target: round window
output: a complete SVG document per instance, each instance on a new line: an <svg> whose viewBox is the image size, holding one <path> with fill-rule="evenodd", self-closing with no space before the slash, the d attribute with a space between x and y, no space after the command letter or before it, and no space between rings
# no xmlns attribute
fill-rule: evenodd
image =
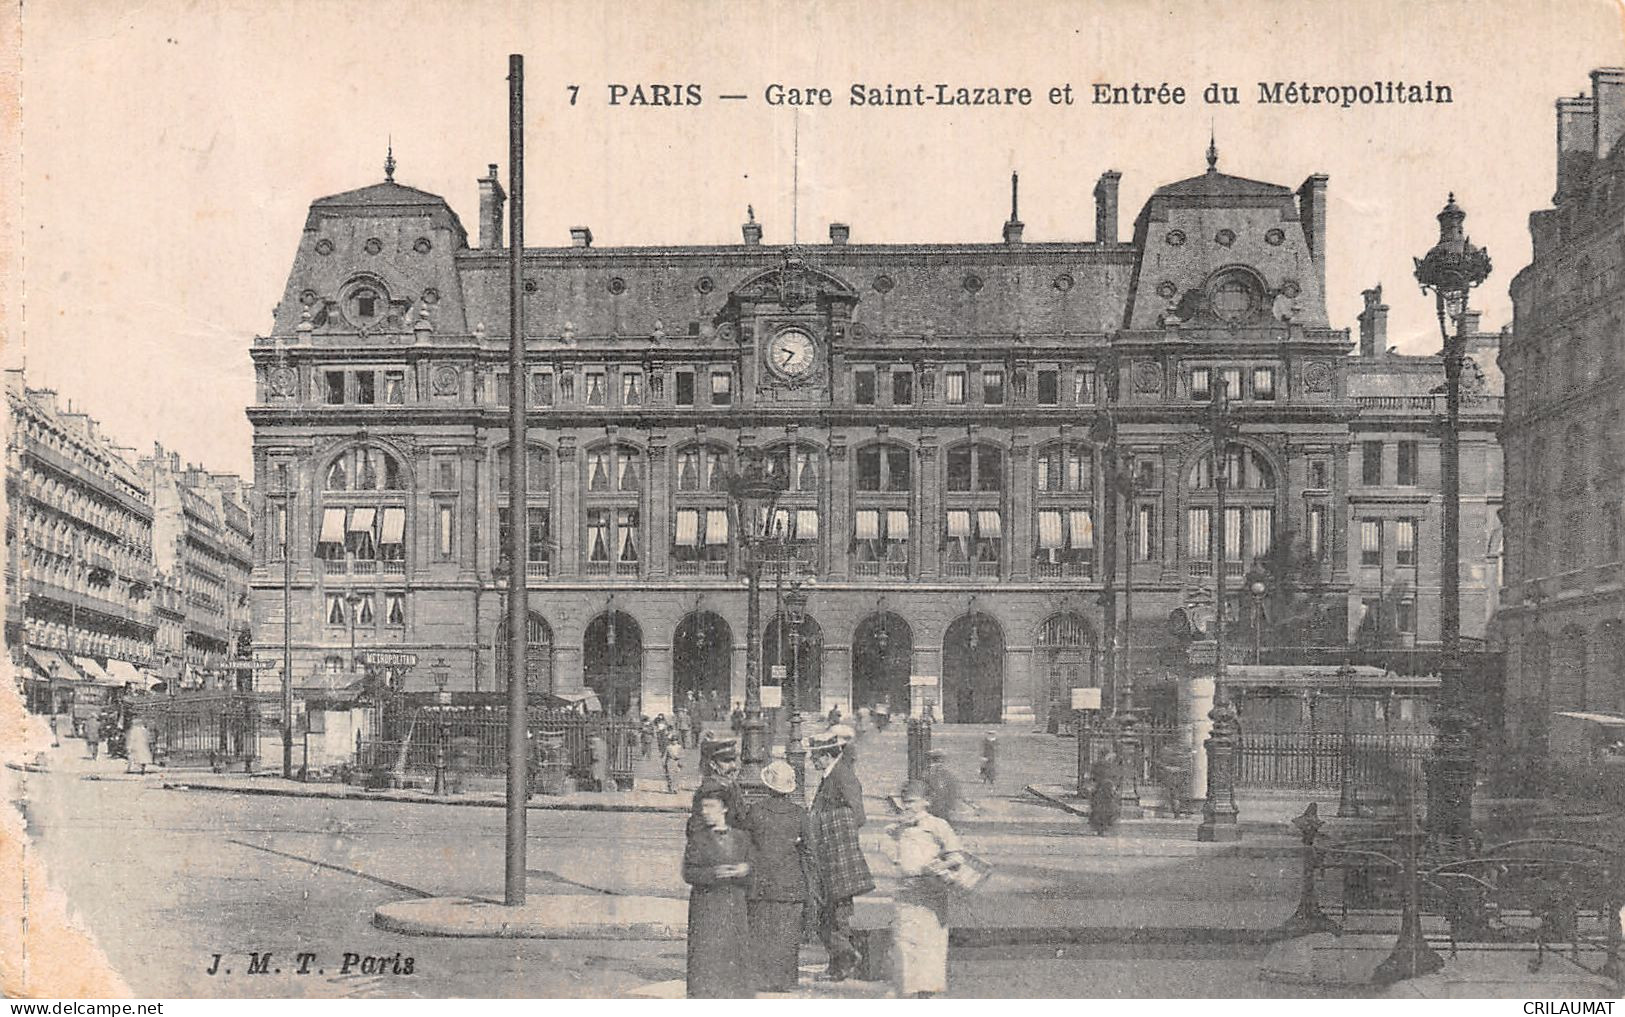
<svg viewBox="0 0 1625 1017"><path fill-rule="evenodd" d="M1244 276L1234 273L1222 277L1214 286L1211 292L1210 304L1214 314L1223 321L1231 323L1239 322L1251 316L1257 305L1257 291L1252 282Z"/></svg>

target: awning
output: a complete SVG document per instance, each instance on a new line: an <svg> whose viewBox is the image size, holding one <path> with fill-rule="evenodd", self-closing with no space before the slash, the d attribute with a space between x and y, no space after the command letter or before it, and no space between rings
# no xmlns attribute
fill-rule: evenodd
<svg viewBox="0 0 1625 1017"><path fill-rule="evenodd" d="M1054 549L1063 547L1061 524L1061 516L1059 511L1041 511L1039 517L1039 547L1045 549Z"/></svg>
<svg viewBox="0 0 1625 1017"><path fill-rule="evenodd" d="M675 544L679 547L695 547L699 545L698 532L698 510L678 510L676 524Z"/></svg>
<svg viewBox="0 0 1625 1017"><path fill-rule="evenodd" d="M978 515L978 534L981 539L999 539L1002 534L1001 514L996 510L979 510Z"/></svg>
<svg viewBox="0 0 1625 1017"><path fill-rule="evenodd" d="M819 533L818 514L816 510L810 509L798 509L796 513L795 538L802 541L808 541L816 539Z"/></svg>
<svg viewBox="0 0 1625 1017"><path fill-rule="evenodd" d="M729 539L729 531L728 512L724 509L709 509L707 512L705 538L706 544L710 546L723 546L727 544Z"/></svg>
<svg viewBox="0 0 1625 1017"><path fill-rule="evenodd" d="M858 510L855 515L855 522L854 539L863 541L879 539L879 513L875 510Z"/></svg>
<svg viewBox="0 0 1625 1017"><path fill-rule="evenodd" d="M26 647L26 654L46 677L55 677L65 680L75 681L82 680L82 675L62 657L50 651L32 647Z"/></svg>
<svg viewBox="0 0 1625 1017"><path fill-rule="evenodd" d="M350 521L349 532L368 532L372 530L376 513L376 509L369 507L361 507L353 510Z"/></svg>
<svg viewBox="0 0 1625 1017"><path fill-rule="evenodd" d="M960 510L952 510L947 513L947 537L952 538L964 538L970 536L970 515L968 511Z"/></svg>
<svg viewBox="0 0 1625 1017"><path fill-rule="evenodd" d="M887 539L892 542L907 541L910 535L910 523L907 511L899 510L887 510Z"/></svg>
<svg viewBox="0 0 1625 1017"><path fill-rule="evenodd" d="M398 507L387 507L383 510L382 521L382 532L380 540L380 544L400 544L404 542L404 531L405 509Z"/></svg>
<svg viewBox="0 0 1625 1017"><path fill-rule="evenodd" d="M1070 514L1071 542L1071 547L1076 550L1092 549L1094 545L1094 534L1091 513L1087 510L1071 510Z"/></svg>
<svg viewBox="0 0 1625 1017"><path fill-rule="evenodd" d="M92 658L86 657L74 657L74 664L90 681L106 684L123 684L107 673L103 667Z"/></svg>
<svg viewBox="0 0 1625 1017"><path fill-rule="evenodd" d="M320 533L320 542L342 544L344 540L344 529L345 513L343 508L324 508L322 527Z"/></svg>
<svg viewBox="0 0 1625 1017"><path fill-rule="evenodd" d="M119 684L132 683L138 688L144 690L162 681L139 669L133 663L110 657L106 670Z"/></svg>

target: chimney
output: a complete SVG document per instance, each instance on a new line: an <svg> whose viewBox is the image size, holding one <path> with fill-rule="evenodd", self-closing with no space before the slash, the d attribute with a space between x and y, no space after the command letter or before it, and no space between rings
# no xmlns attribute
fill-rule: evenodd
<svg viewBox="0 0 1625 1017"><path fill-rule="evenodd" d="M1464 336L1472 336L1480 334L1481 330L1480 320L1482 311L1468 308L1458 318L1459 327L1458 332Z"/></svg>
<svg viewBox="0 0 1625 1017"><path fill-rule="evenodd" d="M1597 116L1595 100L1582 96L1557 99L1557 182L1554 204L1560 203L1571 194L1583 179L1597 145Z"/></svg>
<svg viewBox="0 0 1625 1017"><path fill-rule="evenodd" d="M478 180L480 191L480 225L479 229L480 245L481 249L496 250L503 248L503 229L506 194L498 180L498 164L489 164L487 176Z"/></svg>
<svg viewBox="0 0 1625 1017"><path fill-rule="evenodd" d="M1325 288L1325 260L1327 200L1327 176L1323 174L1313 174L1307 178L1298 190L1300 220L1309 248L1309 252L1315 264L1315 276L1322 294Z"/></svg>
<svg viewBox="0 0 1625 1017"><path fill-rule="evenodd" d="M577 226L570 229L573 247L580 248L588 248L592 246L593 234L589 227Z"/></svg>
<svg viewBox="0 0 1625 1017"><path fill-rule="evenodd" d="M1121 172L1108 169L1098 180L1094 190L1094 196L1096 204L1095 235L1095 243L1118 243L1118 197Z"/></svg>
<svg viewBox="0 0 1625 1017"><path fill-rule="evenodd" d="M1366 358L1376 358L1384 356L1387 350L1387 319L1389 308L1382 300L1382 288L1380 284L1373 288L1362 291L1364 307L1358 317L1360 338L1359 343L1359 356Z"/></svg>
<svg viewBox="0 0 1625 1017"><path fill-rule="evenodd" d="M842 223L831 223L829 227L829 232L830 242L834 245L841 246L845 246L848 242L850 234L850 228L848 224Z"/></svg>
<svg viewBox="0 0 1625 1017"><path fill-rule="evenodd" d="M761 243L763 232L762 226L755 221L753 206L747 205L747 222L741 226L743 243L749 246L755 246Z"/></svg>
<svg viewBox="0 0 1625 1017"><path fill-rule="evenodd" d="M1594 153L1598 160L1606 159L1625 133L1625 68L1603 68L1591 71L1593 99L1595 110L1595 136Z"/></svg>
<svg viewBox="0 0 1625 1017"><path fill-rule="evenodd" d="M1010 219L1003 226L1003 241L1007 244L1021 244L1024 225L1019 219L1018 212L1018 174L1013 172L1011 176L1011 210Z"/></svg>

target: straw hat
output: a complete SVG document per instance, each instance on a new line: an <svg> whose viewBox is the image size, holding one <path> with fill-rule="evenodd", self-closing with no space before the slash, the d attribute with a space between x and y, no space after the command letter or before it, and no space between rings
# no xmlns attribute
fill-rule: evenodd
<svg viewBox="0 0 1625 1017"><path fill-rule="evenodd" d="M796 784L794 770L789 764L781 761L774 761L761 769L761 779L763 784L772 791L782 794L790 794L794 792Z"/></svg>

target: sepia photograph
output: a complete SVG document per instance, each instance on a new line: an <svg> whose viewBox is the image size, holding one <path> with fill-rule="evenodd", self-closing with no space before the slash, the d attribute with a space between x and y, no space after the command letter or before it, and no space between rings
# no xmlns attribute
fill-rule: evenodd
<svg viewBox="0 0 1625 1017"><path fill-rule="evenodd" d="M1625 16L1617 0L1284 3L853 0L453 3L424 0L66 0L12 5L0 28L0 366L5 370L5 669L0 699L0 994L11 1000L172 1001L875 999L1372 1000L1499 999L1527 1014L1607 1013L1625 990Z"/></svg>

